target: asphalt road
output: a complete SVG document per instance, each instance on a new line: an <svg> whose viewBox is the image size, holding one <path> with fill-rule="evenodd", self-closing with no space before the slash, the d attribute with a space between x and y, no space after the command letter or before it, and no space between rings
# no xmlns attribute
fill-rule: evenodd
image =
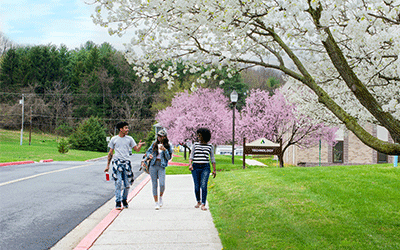
<svg viewBox="0 0 400 250"><path fill-rule="evenodd" d="M101 160L90 162L52 162L0 167L0 250L17 249L49 249L87 217L109 200L114 197L114 181L106 182L104 171L106 160ZM139 165L142 155L133 154L132 159L132 165L135 178L139 176Z"/></svg>

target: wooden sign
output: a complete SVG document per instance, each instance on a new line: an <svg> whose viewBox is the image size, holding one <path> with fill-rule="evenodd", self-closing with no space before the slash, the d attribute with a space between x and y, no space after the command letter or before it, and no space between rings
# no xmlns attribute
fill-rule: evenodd
<svg viewBox="0 0 400 250"><path fill-rule="evenodd" d="M281 147L271 147L253 146L245 146L244 150L244 154L259 155L277 155L281 153Z"/></svg>
<svg viewBox="0 0 400 250"><path fill-rule="evenodd" d="M245 169L245 155L278 155L278 159L280 155L281 157L282 155L282 145L277 143L274 143L270 141L265 138L261 138L250 143L245 144L245 138L243 138L243 169Z"/></svg>

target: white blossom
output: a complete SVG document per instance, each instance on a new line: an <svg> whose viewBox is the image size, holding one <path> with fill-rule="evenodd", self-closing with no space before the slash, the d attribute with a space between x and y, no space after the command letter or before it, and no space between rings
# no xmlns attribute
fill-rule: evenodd
<svg viewBox="0 0 400 250"><path fill-rule="evenodd" d="M400 9L400 1L364 0L281 0L249 1L225 0L221 1L209 0L178 0L174 1L154 0L94 0L97 6L92 17L95 23L108 28L110 35L133 35L127 55L129 62L135 62L137 74L144 82L149 81L149 64L156 61L163 62L171 62L172 66L160 65L164 71L155 73L153 77L167 79L169 87L173 85L173 78L177 76L176 69L177 62L185 63L184 73L196 73L209 64L217 65L218 69L228 65L232 68L249 66L245 62L257 65L271 64L275 68L289 70L303 77L303 73L290 58L282 47L268 34L268 29L273 30L300 61L314 81L339 105L347 112L359 120L376 122L373 116L356 99L333 64L323 44L327 39L329 30L358 79L366 86L385 111L400 119L400 58L400 27L399 23ZM303 103L301 109L318 117L322 120L337 119L319 103L316 95L292 77L288 77L288 89L298 88L298 92L290 90L294 102ZM217 79L215 71L206 70L196 82L201 83L210 78ZM310 8L322 10L317 24L309 12ZM235 71L228 72L228 77L232 77ZM142 52L135 54L134 49ZM193 82L192 89L197 85Z"/></svg>

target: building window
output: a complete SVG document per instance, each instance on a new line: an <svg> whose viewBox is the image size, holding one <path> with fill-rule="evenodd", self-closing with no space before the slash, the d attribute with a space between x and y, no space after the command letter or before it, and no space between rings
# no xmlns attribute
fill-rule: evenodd
<svg viewBox="0 0 400 250"><path fill-rule="evenodd" d="M388 163L388 156L386 154L378 152L377 155L378 153L378 163Z"/></svg>
<svg viewBox="0 0 400 250"><path fill-rule="evenodd" d="M343 141L337 141L337 142L333 148L333 162L336 163L343 163L343 145L344 145Z"/></svg>

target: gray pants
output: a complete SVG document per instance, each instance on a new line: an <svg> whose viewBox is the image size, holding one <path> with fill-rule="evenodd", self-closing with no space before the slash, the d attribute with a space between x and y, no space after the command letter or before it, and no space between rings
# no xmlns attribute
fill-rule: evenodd
<svg viewBox="0 0 400 250"><path fill-rule="evenodd" d="M153 196L157 196L158 194L158 182L159 180L160 192L161 193L163 193L165 189L165 180L166 172L165 168L160 166L161 162L160 161L156 161L155 165L152 165L150 168L149 172L151 177L152 183L152 188Z"/></svg>

